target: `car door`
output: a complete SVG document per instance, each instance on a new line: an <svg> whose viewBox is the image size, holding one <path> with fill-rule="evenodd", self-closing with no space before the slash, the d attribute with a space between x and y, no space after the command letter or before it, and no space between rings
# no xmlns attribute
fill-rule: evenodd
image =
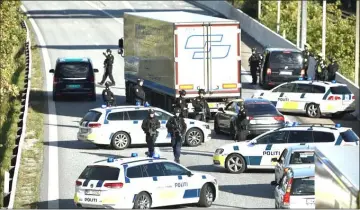
<svg viewBox="0 0 360 210"><path fill-rule="evenodd" d="M284 149L278 160L279 161L274 163L276 164L275 167L275 181L278 182L279 180L283 175L284 166L287 154L288 154L288 149Z"/></svg>
<svg viewBox="0 0 360 210"><path fill-rule="evenodd" d="M148 111L146 110L129 110L131 111L127 111L127 116L125 117L129 117L126 124L129 133L131 137L131 143L134 144L145 144L146 142L146 136L141 127L143 121L148 115Z"/></svg>
<svg viewBox="0 0 360 210"><path fill-rule="evenodd" d="M257 139L255 147L255 150L257 154L260 158L260 163L255 163L255 165L258 164L262 168L273 168L274 166L271 161L272 158L279 158L279 157L282 152L288 145L287 146L288 131L274 131ZM252 166L255 161L250 160L250 163Z"/></svg>
<svg viewBox="0 0 360 210"><path fill-rule="evenodd" d="M305 112L305 105L310 101L315 101L316 99L313 94L313 86L310 84L296 84L295 90L291 93L285 93L285 95L289 100L290 101L286 103L288 104L282 108L286 111L297 112Z"/></svg>
<svg viewBox="0 0 360 210"><path fill-rule="evenodd" d="M313 145L314 141L313 136L313 131L309 130L292 130L288 132L290 133L289 134L288 141L289 146L298 145Z"/></svg>
<svg viewBox="0 0 360 210"><path fill-rule="evenodd" d="M224 110L224 112L220 112L218 115L218 122L221 129L227 132L229 132L230 128L230 121L231 117L230 116L234 115L235 111L235 107L234 106L235 102L231 102L227 104Z"/></svg>
<svg viewBox="0 0 360 210"><path fill-rule="evenodd" d="M166 124L170 118L171 116L163 111L155 110L155 114L158 119L159 120L161 125L160 129L158 129L159 133L159 135L156 142L159 143L170 143L171 141L171 137L168 133L166 126Z"/></svg>
<svg viewBox="0 0 360 210"><path fill-rule="evenodd" d="M293 108L295 106L293 102L290 100L294 98L292 94L294 93L296 86L296 84L294 83L287 83L279 88L277 91L277 92L281 94L278 95L277 103L276 107L277 107L279 111L286 111Z"/></svg>
<svg viewBox="0 0 360 210"><path fill-rule="evenodd" d="M274 106L278 108L278 104L279 99L283 93L281 92L284 91L287 87L287 83L283 84L282 84L274 88L268 92L263 95L262 98L266 99L272 102Z"/></svg>
<svg viewBox="0 0 360 210"><path fill-rule="evenodd" d="M276 208L280 208L282 204L284 194L285 194L287 186L287 182L288 178L285 174L281 179L280 182L280 184L275 187L275 206Z"/></svg>
<svg viewBox="0 0 360 210"><path fill-rule="evenodd" d="M129 122L125 121L124 118L124 112L123 112L119 110L114 110L111 112L107 114L109 115L105 116L103 134L105 138L110 138L112 134L113 134L119 131L123 131L128 132L126 129Z"/></svg>

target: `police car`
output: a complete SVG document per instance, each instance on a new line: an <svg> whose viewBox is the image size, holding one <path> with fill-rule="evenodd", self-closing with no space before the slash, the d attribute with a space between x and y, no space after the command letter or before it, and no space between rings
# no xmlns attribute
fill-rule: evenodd
<svg viewBox="0 0 360 210"><path fill-rule="evenodd" d="M278 158L285 148L296 145L306 145L315 146L319 144L338 145L344 145L355 146L359 144L359 137L353 132L351 128L342 127L338 124L334 125L299 124L295 123L292 125L288 125L285 127L269 131L249 141L227 144L217 149L216 150L213 156L213 164L219 167L226 168L229 173L241 173L248 169L273 169L276 164L273 160Z"/></svg>
<svg viewBox="0 0 360 210"><path fill-rule="evenodd" d="M80 122L79 129L77 135L78 140L90 142L100 147L112 145L111 146L115 149L121 150L136 144L146 144L145 139L145 134L141 127L143 120L149 115L147 111L151 108L154 109L156 117L158 118L161 123L161 128L158 129L159 133L156 143L162 144L170 143L171 139L167 131L166 124L169 119L174 115L162 109L156 107L144 106L117 106L115 107L106 107L90 109ZM185 143L189 146L197 146L204 142L211 140L211 132L209 124L204 122L191 119L185 119L185 123L187 124L187 131L185 137Z"/></svg>
<svg viewBox="0 0 360 210"><path fill-rule="evenodd" d="M281 84L269 91L264 91L257 93L252 96L254 98L264 98L272 101L278 110L282 112L297 113L306 113L306 115L313 118L317 118L323 115L331 115L334 117L341 117L347 113L355 112L355 97L345 84L338 83L335 81L329 82L305 80L299 79L300 80Z"/></svg>
<svg viewBox="0 0 360 210"><path fill-rule="evenodd" d="M132 157L119 159L110 158L88 165L81 174L76 181L74 200L76 206L82 208L128 208L143 209L166 206L197 203L200 207L209 207L218 198L218 184L216 179L209 175L201 173L193 172L183 166L171 161L155 156L151 158L137 157L137 153L132 153Z"/></svg>

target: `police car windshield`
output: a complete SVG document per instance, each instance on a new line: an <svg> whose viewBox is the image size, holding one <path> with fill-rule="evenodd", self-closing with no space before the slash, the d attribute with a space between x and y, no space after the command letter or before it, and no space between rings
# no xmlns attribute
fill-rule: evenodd
<svg viewBox="0 0 360 210"><path fill-rule="evenodd" d="M101 113L96 111L90 111L84 116L82 121L97 122L99 119L101 115Z"/></svg>
<svg viewBox="0 0 360 210"><path fill-rule="evenodd" d="M347 88L349 87L343 86L338 86L336 87L331 87L330 90L332 94L352 94L352 92Z"/></svg>
<svg viewBox="0 0 360 210"><path fill-rule="evenodd" d="M277 115L278 113L277 109L271 104L269 103L249 103L245 105L247 115L251 116L258 115Z"/></svg>
<svg viewBox="0 0 360 210"><path fill-rule="evenodd" d="M359 137L351 130L350 129L348 130L340 133L341 136L345 142L355 142L359 141Z"/></svg>
<svg viewBox="0 0 360 210"><path fill-rule="evenodd" d="M287 66L297 67L301 68L303 64L303 58L301 52L293 52L279 51L275 51L271 53L270 58L270 68L278 68L286 65Z"/></svg>
<svg viewBox="0 0 360 210"><path fill-rule="evenodd" d="M87 166L84 170L79 177L79 179L101 180L118 180L120 170L121 169L107 166Z"/></svg>
<svg viewBox="0 0 360 210"><path fill-rule="evenodd" d="M89 76L90 64L86 62L67 62L69 63L63 62L65 63L59 63L56 70L56 75L54 76L61 78L86 78Z"/></svg>
<svg viewBox="0 0 360 210"><path fill-rule="evenodd" d="M290 164L310 164L314 163L314 152L312 151L295 151L291 156L290 160Z"/></svg>
<svg viewBox="0 0 360 210"><path fill-rule="evenodd" d="M291 191L291 195L300 196L313 195L315 194L314 189L314 178L297 178L299 179L294 179L292 184Z"/></svg>

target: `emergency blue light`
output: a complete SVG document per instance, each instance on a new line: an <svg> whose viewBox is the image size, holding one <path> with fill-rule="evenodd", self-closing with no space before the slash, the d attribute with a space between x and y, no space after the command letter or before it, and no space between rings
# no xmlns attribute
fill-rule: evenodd
<svg viewBox="0 0 360 210"><path fill-rule="evenodd" d="M307 80L310 81L313 79L310 77L308 77Z"/></svg>
<svg viewBox="0 0 360 210"><path fill-rule="evenodd" d="M109 157L107 161L107 162L111 163L109 162L114 162L114 158L113 157Z"/></svg>
<svg viewBox="0 0 360 210"><path fill-rule="evenodd" d="M297 122L293 122L292 126L294 127L298 125L298 123Z"/></svg>
<svg viewBox="0 0 360 210"><path fill-rule="evenodd" d="M105 105L100 106L103 108L104 108L108 107Z"/></svg>
<svg viewBox="0 0 360 210"><path fill-rule="evenodd" d="M136 153L131 153L131 157L137 157L139 155Z"/></svg>
<svg viewBox="0 0 360 210"><path fill-rule="evenodd" d="M147 102L145 102L144 106L146 107L150 107L150 104Z"/></svg>
<svg viewBox="0 0 360 210"><path fill-rule="evenodd" d="M141 103L137 101L136 104L136 106L140 106L141 104Z"/></svg>
<svg viewBox="0 0 360 210"><path fill-rule="evenodd" d="M301 77L299 77L299 80L302 81L304 79Z"/></svg>
<svg viewBox="0 0 360 210"><path fill-rule="evenodd" d="M333 80L330 82L335 83L336 83L336 80Z"/></svg>
<svg viewBox="0 0 360 210"><path fill-rule="evenodd" d="M335 126L336 128L340 128L341 126L341 124L336 124Z"/></svg>
<svg viewBox="0 0 360 210"><path fill-rule="evenodd" d="M152 158L157 159L161 158L160 157L160 155L158 154L153 154Z"/></svg>

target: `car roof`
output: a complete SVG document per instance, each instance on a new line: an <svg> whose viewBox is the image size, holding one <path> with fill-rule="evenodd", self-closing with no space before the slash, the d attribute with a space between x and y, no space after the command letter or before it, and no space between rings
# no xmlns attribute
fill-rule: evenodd
<svg viewBox="0 0 360 210"><path fill-rule="evenodd" d="M300 130L298 131L308 130L311 128L315 131L326 131L328 132L329 130L333 131L344 132L352 128L346 127L340 127L336 128L335 125L322 125L324 126L319 125L315 125L313 126L309 124L299 124L301 125L291 126L287 126L276 130L286 131L287 130Z"/></svg>
<svg viewBox="0 0 360 210"><path fill-rule="evenodd" d="M284 51L297 52L301 52L301 51L297 49L285 48L274 48L271 47L264 49L267 50L271 52L277 52Z"/></svg>
<svg viewBox="0 0 360 210"><path fill-rule="evenodd" d="M300 80L296 80L298 81L293 81L289 83L304 84L319 85L319 86L330 87L346 86L348 85L344 84L336 82L337 83L322 81L318 81L306 80L304 81Z"/></svg>
<svg viewBox="0 0 360 210"><path fill-rule="evenodd" d="M103 166L118 167L118 168L123 166L124 165L137 165L151 162L158 161L162 162L164 161L168 161L167 159L161 158L156 158L158 159L146 157L125 157L123 158L113 158L113 161L111 162L107 161L110 159L106 159L94 162L93 164L89 164L89 166ZM111 158L110 156L109 158Z"/></svg>
<svg viewBox="0 0 360 210"><path fill-rule="evenodd" d="M307 166L309 167L292 168L291 169L288 173L293 173L292 177L296 179L296 178L311 177L315 176L315 168L311 166Z"/></svg>
<svg viewBox="0 0 360 210"><path fill-rule="evenodd" d="M93 111L102 112L100 113L106 112L107 109L110 112L114 110L126 110L124 109L131 110L147 110L152 109L164 112L172 116L173 114L170 113L160 108L156 107L148 106L148 107L132 105L126 105L122 106L118 106L102 108L103 107L91 109L88 111Z"/></svg>
<svg viewBox="0 0 360 210"><path fill-rule="evenodd" d="M243 99L235 99L231 101L234 102L244 102L245 104L250 103L265 103L263 102L272 103L268 100L263 98L247 98Z"/></svg>
<svg viewBox="0 0 360 210"><path fill-rule="evenodd" d="M315 150L315 146L307 145L296 145L288 147L288 151L292 152L301 151L313 151Z"/></svg>
<svg viewBox="0 0 360 210"><path fill-rule="evenodd" d="M62 57L57 59L57 63L63 63L78 62L87 62L91 63L91 59L87 57Z"/></svg>

